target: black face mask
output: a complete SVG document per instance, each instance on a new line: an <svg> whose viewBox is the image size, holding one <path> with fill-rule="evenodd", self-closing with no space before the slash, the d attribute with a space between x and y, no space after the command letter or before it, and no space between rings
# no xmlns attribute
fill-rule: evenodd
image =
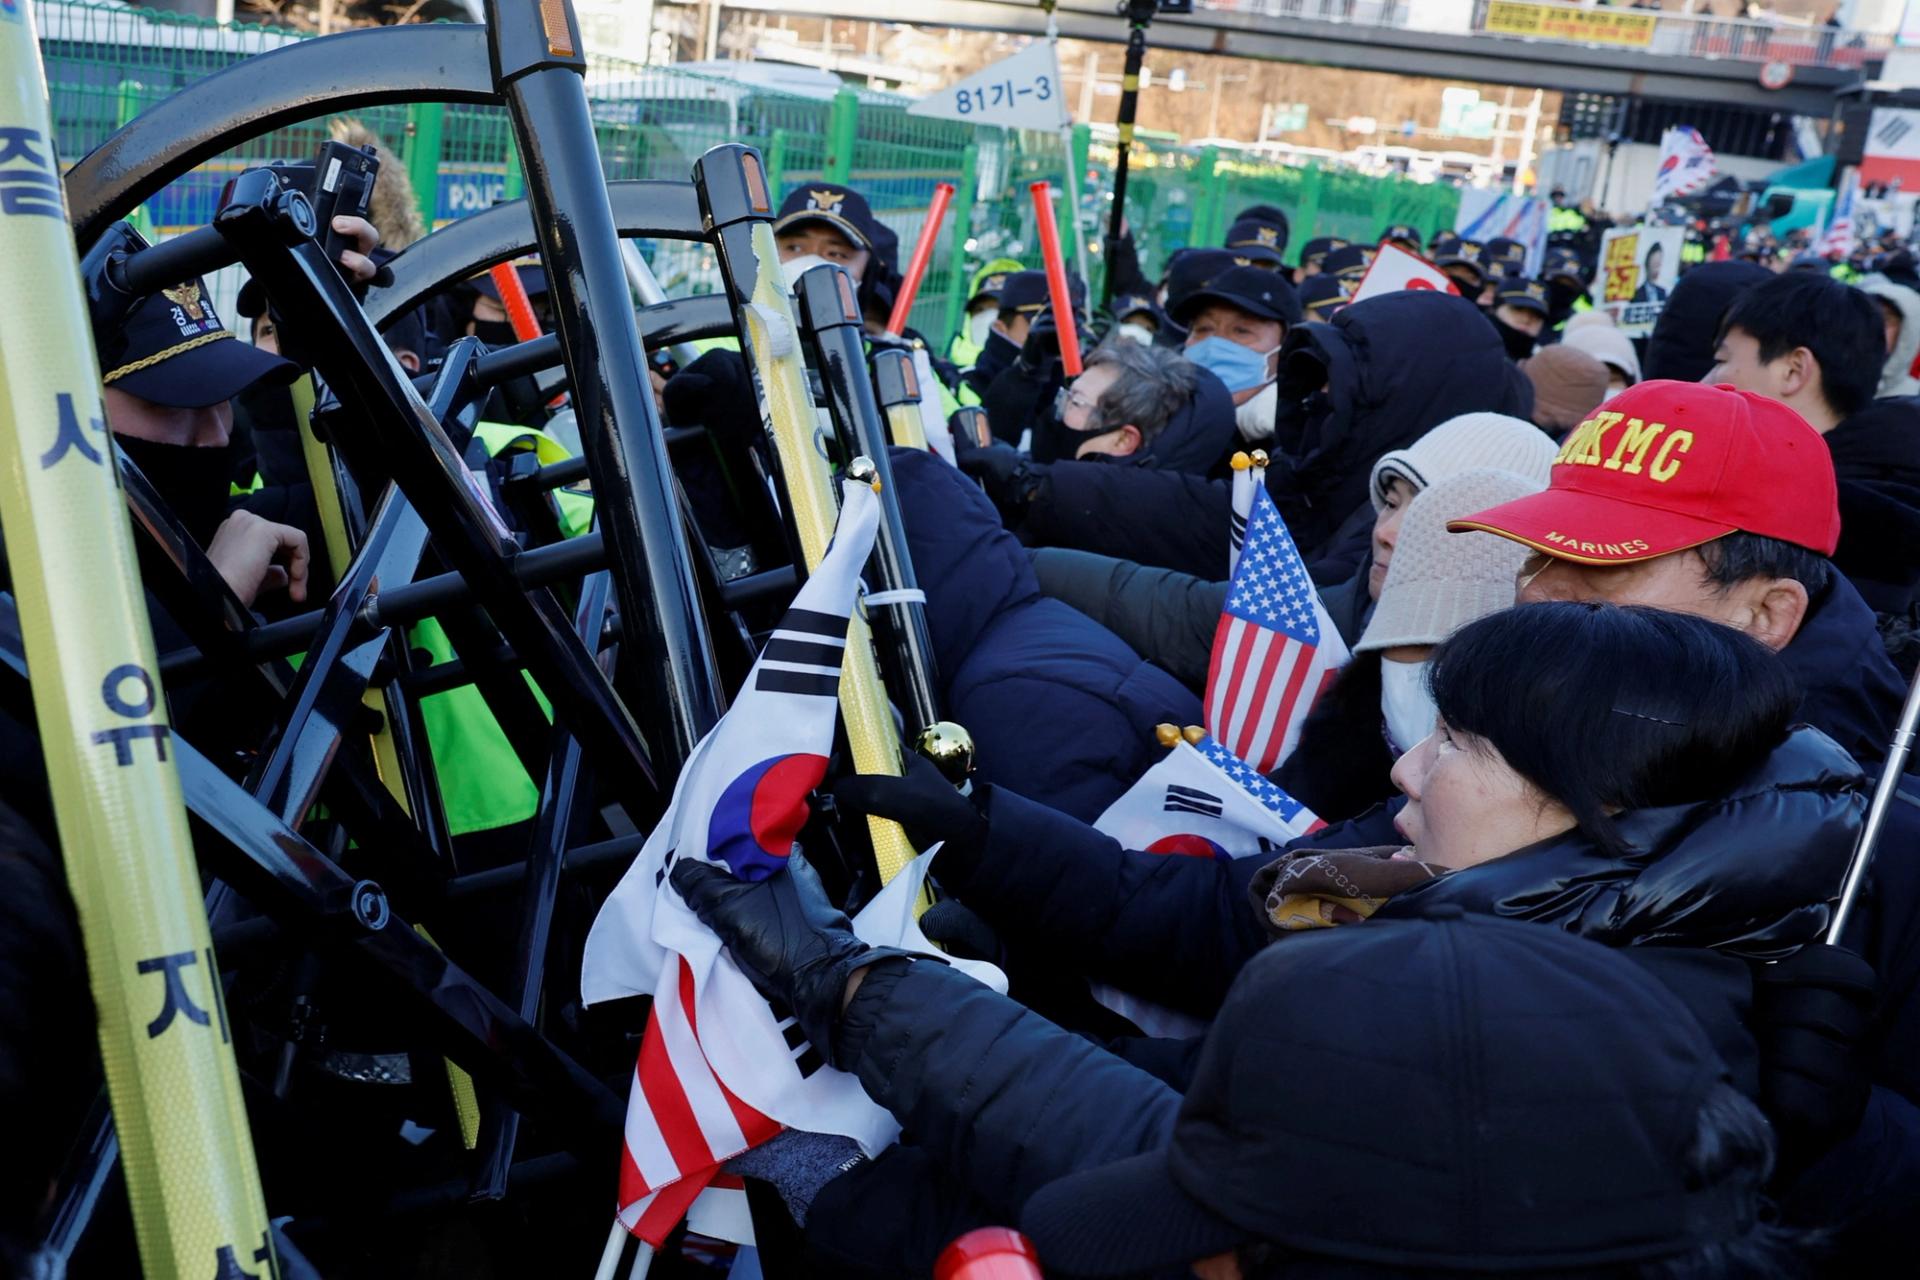
<svg viewBox="0 0 1920 1280"><path fill-rule="evenodd" d="M1528 358L1535 353L1537 342L1535 337L1511 326L1489 312L1487 316L1500 335L1507 354L1512 359L1517 361Z"/></svg>
<svg viewBox="0 0 1920 1280"><path fill-rule="evenodd" d="M475 320L473 324L473 335L489 347L495 349L516 344L518 340L510 321L483 321Z"/></svg>
<svg viewBox="0 0 1920 1280"><path fill-rule="evenodd" d="M228 512L235 454L231 446L207 447L181 446L116 434L115 441L149 481L177 519L204 549Z"/></svg>
<svg viewBox="0 0 1920 1280"><path fill-rule="evenodd" d="M1563 317L1571 313L1577 300L1584 291L1578 287L1563 280L1556 279L1548 281L1548 287L1551 315L1555 317Z"/></svg>

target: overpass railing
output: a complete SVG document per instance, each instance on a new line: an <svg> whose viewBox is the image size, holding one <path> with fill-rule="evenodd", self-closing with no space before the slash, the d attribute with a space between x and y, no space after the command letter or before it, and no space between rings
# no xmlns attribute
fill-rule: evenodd
<svg viewBox="0 0 1920 1280"><path fill-rule="evenodd" d="M1785 17L1735 18L1620 5L1554 3L1549 0L1200 0L1201 9L1366 27L1381 27L1527 41L1550 41L1599 47L1640 49L1657 56L1786 63L1791 66L1855 69L1883 57L1894 41L1893 35L1808 23Z"/></svg>

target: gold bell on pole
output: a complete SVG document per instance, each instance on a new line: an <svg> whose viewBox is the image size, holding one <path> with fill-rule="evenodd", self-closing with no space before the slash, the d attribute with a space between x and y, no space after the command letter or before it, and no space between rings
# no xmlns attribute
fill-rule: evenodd
<svg viewBox="0 0 1920 1280"><path fill-rule="evenodd" d="M956 722L942 720L927 726L917 737L914 744L916 751L933 763L947 780L957 787L964 785L974 768L975 746L969 732Z"/></svg>

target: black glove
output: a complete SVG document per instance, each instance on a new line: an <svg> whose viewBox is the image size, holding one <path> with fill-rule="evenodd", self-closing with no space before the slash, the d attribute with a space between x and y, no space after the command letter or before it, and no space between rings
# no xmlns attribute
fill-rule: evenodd
<svg viewBox="0 0 1920 1280"><path fill-rule="evenodd" d="M916 850L924 850L939 841L945 844L936 861L943 874L962 873L977 860L988 836L988 821L969 798L961 794L933 763L916 753L908 752L904 775L854 774L839 778L827 788L838 806L853 813L888 818L900 823Z"/></svg>
<svg viewBox="0 0 1920 1280"><path fill-rule="evenodd" d="M1858 1129L1871 1088L1862 1044L1873 1021L1876 975L1869 964L1851 951L1825 944L1809 944L1777 964L1756 966L1753 1027L1761 1058L1761 1104L1780 1137L1780 1167L1792 1176Z"/></svg>
<svg viewBox="0 0 1920 1280"><path fill-rule="evenodd" d="M859 969L889 957L911 954L894 948L873 948L856 938L846 915L831 903L818 877L802 855L794 853L783 870L760 882L739 881L715 865L690 859L678 861L671 873L672 884L700 919L724 941L735 962L764 997L787 1004L809 1042L830 1061L834 1060L832 1037L844 1005L848 980Z"/></svg>
<svg viewBox="0 0 1920 1280"><path fill-rule="evenodd" d="M925 909L919 921L922 934L951 954L962 958L984 961L1006 969L1006 950L997 933L985 919L955 898L944 898Z"/></svg>
<svg viewBox="0 0 1920 1280"><path fill-rule="evenodd" d="M1018 358L1021 364L1034 371L1043 370L1049 366L1050 362L1058 358L1060 352L1058 327L1050 307L1037 313L1032 321Z"/></svg>
<svg viewBox="0 0 1920 1280"><path fill-rule="evenodd" d="M1017 524L1046 477L1047 468L1010 445L996 443L956 450L956 461L963 472L978 479L1007 524Z"/></svg>
<svg viewBox="0 0 1920 1280"><path fill-rule="evenodd" d="M751 375L743 355L737 351L717 350L706 352L668 380L661 396L670 422L680 426L704 426L729 449L742 447L761 435L764 427Z"/></svg>

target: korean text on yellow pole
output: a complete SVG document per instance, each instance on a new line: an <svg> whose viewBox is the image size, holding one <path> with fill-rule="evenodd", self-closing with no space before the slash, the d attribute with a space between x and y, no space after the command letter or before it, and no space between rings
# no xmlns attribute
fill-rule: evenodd
<svg viewBox="0 0 1920 1280"><path fill-rule="evenodd" d="M278 1274L177 775L153 645L109 437L72 231L64 207L30 0L0 18L0 167L0 251L18 295L35 303L0 312L0 533L4 533L62 850L83 929L107 1080L145 1276L203 1280L224 1270Z"/></svg>

